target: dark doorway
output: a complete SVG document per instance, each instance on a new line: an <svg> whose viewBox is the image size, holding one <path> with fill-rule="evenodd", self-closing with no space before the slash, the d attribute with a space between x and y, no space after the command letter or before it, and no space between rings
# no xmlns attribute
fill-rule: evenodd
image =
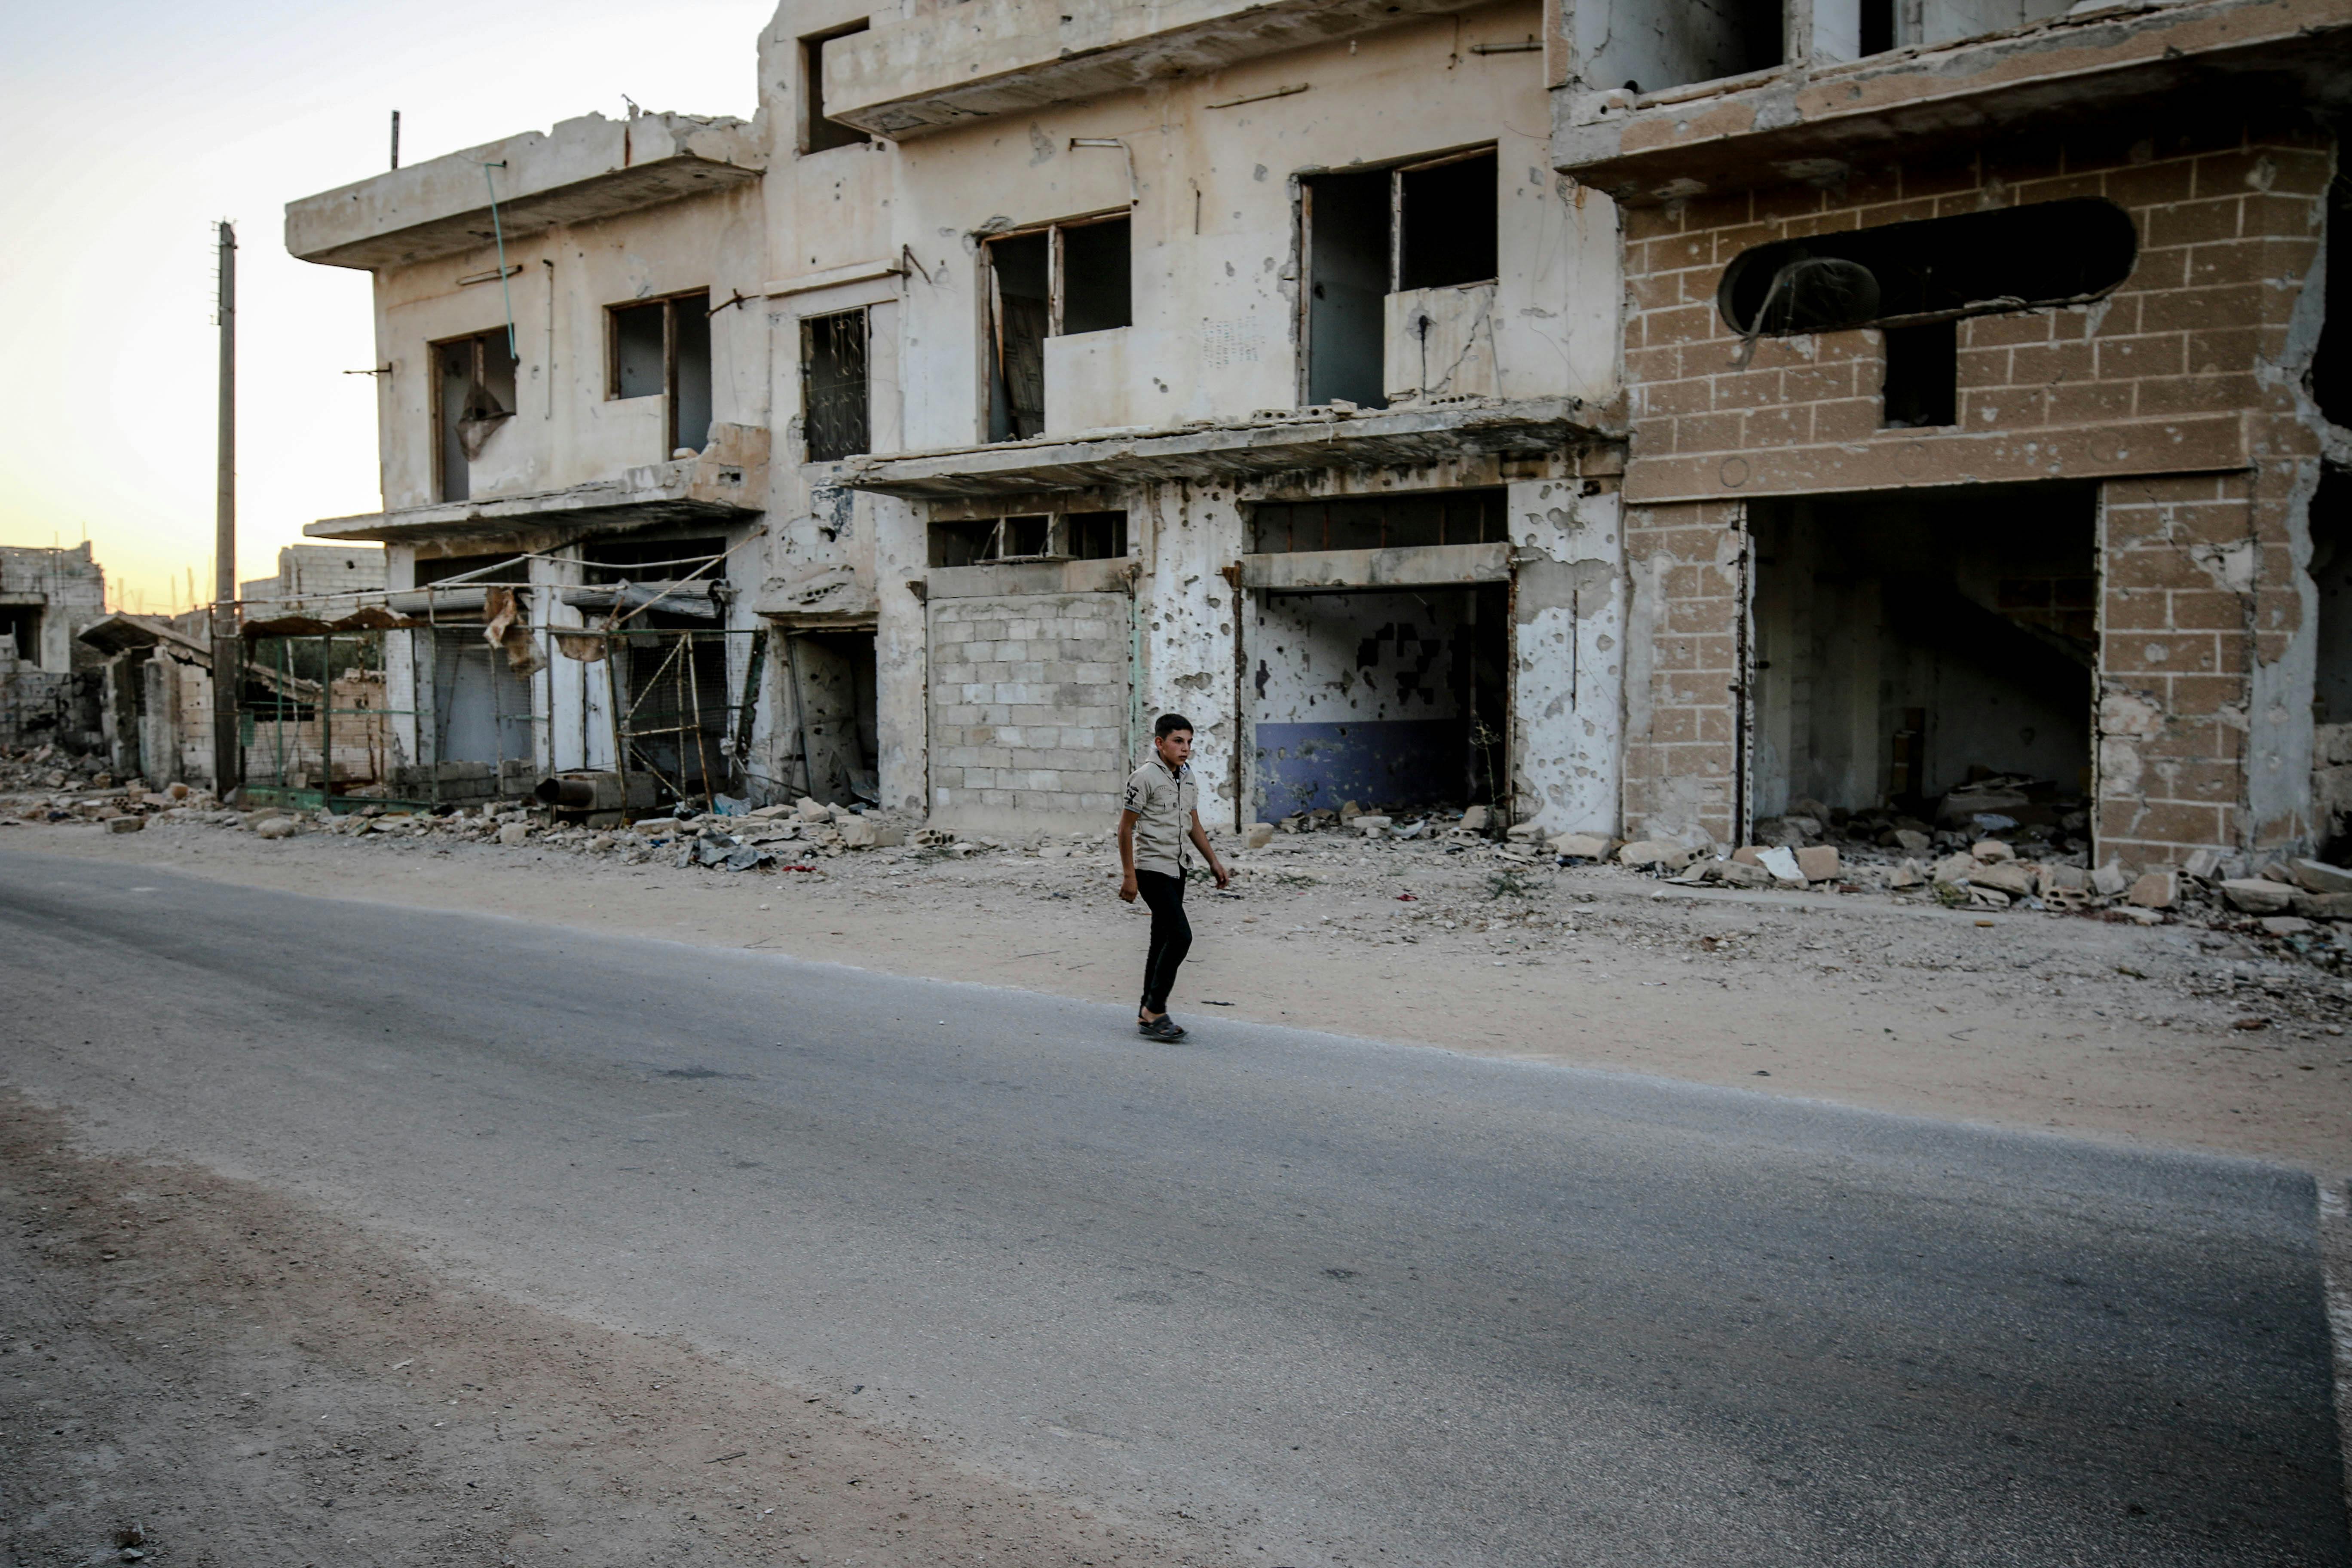
<svg viewBox="0 0 2352 1568"><path fill-rule="evenodd" d="M775 750L794 760L777 783L829 805L878 801L879 746L876 634L870 630L789 632L782 639L785 699L781 710L787 729Z"/></svg>

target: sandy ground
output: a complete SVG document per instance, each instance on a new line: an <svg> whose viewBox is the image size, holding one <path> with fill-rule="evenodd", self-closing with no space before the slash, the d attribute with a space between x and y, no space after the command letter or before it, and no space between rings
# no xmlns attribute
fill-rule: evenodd
<svg viewBox="0 0 2352 1568"><path fill-rule="evenodd" d="M2246 939L2179 924L2148 929L2084 918L1900 906L1880 897L1686 890L1610 868L1510 870L1488 853L1312 835L1244 855L1233 896L1196 889L1189 903L1198 939L1172 1008L1195 1031L1234 1015L1483 1053L1606 1067L1907 1112L2254 1155L2341 1176L2352 1155L2352 983ZM278 842L213 824L176 821L119 836L80 822L0 829L5 847L140 864L286 891L496 914L1121 1003L1132 1001L1149 917L1116 900L1110 852L1100 845L953 856L905 847L814 858L815 871L715 872L531 844L511 847L433 836L309 834Z"/></svg>
<svg viewBox="0 0 2352 1568"><path fill-rule="evenodd" d="M1147 1533L957 1466L875 1407L881 1395L853 1388L782 1388L677 1343L608 1331L437 1278L411 1253L252 1185L191 1167L75 1152L59 1118L0 1096L0 1541L16 1564L138 1561L226 1568L377 1563L428 1568L506 1564L776 1563L1093 1565L1196 1563L1216 1555L1163 1528Z"/></svg>

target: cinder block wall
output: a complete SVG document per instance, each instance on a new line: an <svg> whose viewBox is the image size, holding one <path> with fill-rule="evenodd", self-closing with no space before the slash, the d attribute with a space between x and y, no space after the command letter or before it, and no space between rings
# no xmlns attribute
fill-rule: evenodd
<svg viewBox="0 0 2352 1568"><path fill-rule="evenodd" d="M1110 826L1134 760L1127 754L1130 601L1123 595L1071 594L941 599L929 605L932 818L944 824L992 826Z"/></svg>
<svg viewBox="0 0 2352 1568"><path fill-rule="evenodd" d="M2068 141L1857 173L1840 189L1790 187L1627 210L1626 369L1633 437L1626 485L1634 632L1650 648L1629 650L1627 831L1731 833L1732 709L1743 502L1751 498L2066 478L2103 480L2096 826L2100 857L2163 866L2202 846L2243 850L2305 840L2312 831L2307 519L2325 429L2301 387L2320 321L2316 262L2335 149L2323 138L2290 128L2225 126L2200 134ZM1871 330L1762 341L1747 370L1734 368L1738 342L1714 305L1724 267L1749 247L1808 235L2077 196L2105 196L2133 217L2141 250L2123 287L2090 305L1975 318L1959 324L1958 426L1938 430L1879 428L1884 337Z"/></svg>

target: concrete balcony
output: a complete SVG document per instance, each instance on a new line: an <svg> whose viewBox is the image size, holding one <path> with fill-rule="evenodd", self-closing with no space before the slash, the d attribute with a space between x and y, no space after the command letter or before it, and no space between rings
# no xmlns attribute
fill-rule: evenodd
<svg viewBox="0 0 2352 1568"><path fill-rule="evenodd" d="M895 139L967 121L1132 88L1171 78L1203 74L1303 46L1345 39L1419 17L1472 10L1482 0L1139 0L1073 6L1057 0L971 0L835 41L824 51L824 99L828 118Z"/></svg>
<svg viewBox="0 0 2352 1568"><path fill-rule="evenodd" d="M557 489L432 504L374 513L320 520L304 526L305 535L318 540L395 542L530 537L563 541L675 520L736 521L759 513L767 492L768 432L756 426L715 425L709 447L698 457L634 468L614 478Z"/></svg>
<svg viewBox="0 0 2352 1568"><path fill-rule="evenodd" d="M473 250L494 241L489 199L494 181L500 224L509 239L566 224L599 219L758 179L767 160L754 126L740 120L659 112L615 121L594 114L384 174L288 205L285 244L291 254L309 262L376 269Z"/></svg>
<svg viewBox="0 0 2352 1568"><path fill-rule="evenodd" d="M1518 401L1474 401L1386 410L1314 408L1262 415L1251 420L1160 429L1118 430L951 449L848 459L838 481L843 487L929 501L1108 488L1167 480L1235 479L1328 468L1423 466L1470 457L1540 457L1580 440L1613 437L1599 409L1572 397Z"/></svg>
<svg viewBox="0 0 2352 1568"><path fill-rule="evenodd" d="M2210 112L2239 105L2342 104L2352 100L2352 17L2340 0L2193 0L2081 9L2026 27L1937 45L1902 47L1846 63L1802 63L1649 92L1564 90L1558 95L1552 153L1557 167L1630 205L1784 183L1830 183L1871 158L1977 141L2019 124L2095 123L2123 110L2170 99Z"/></svg>

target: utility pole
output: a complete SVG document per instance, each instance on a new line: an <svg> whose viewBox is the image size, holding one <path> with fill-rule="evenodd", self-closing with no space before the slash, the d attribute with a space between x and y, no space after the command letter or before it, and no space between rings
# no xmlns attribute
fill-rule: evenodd
<svg viewBox="0 0 2352 1568"><path fill-rule="evenodd" d="M400 144L401 113L397 109L391 110L390 126L390 168L396 171L400 165Z"/></svg>
<svg viewBox="0 0 2352 1568"><path fill-rule="evenodd" d="M235 285L236 237L232 224L223 220L218 226L218 316L219 338L215 601L211 614L214 728L215 788L225 804L243 782L239 724L243 654L236 608L235 388L236 384Z"/></svg>

